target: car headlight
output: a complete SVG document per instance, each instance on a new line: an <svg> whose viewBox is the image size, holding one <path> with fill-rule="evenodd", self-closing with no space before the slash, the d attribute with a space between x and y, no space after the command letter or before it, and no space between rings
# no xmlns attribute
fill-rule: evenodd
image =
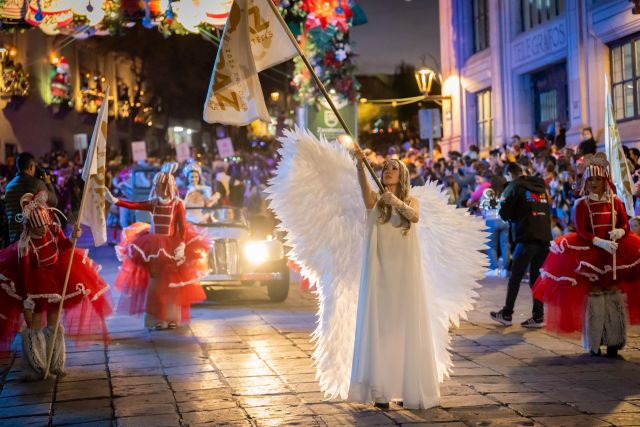
<svg viewBox="0 0 640 427"><path fill-rule="evenodd" d="M284 256L282 245L279 241L271 240L267 240L263 241L250 241L245 244L244 251L245 258L252 264L257 265L261 264L265 262L279 260Z"/></svg>

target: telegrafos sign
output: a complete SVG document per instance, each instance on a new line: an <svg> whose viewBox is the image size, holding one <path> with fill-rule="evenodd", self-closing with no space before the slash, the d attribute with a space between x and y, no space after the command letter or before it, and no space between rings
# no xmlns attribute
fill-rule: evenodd
<svg viewBox="0 0 640 427"><path fill-rule="evenodd" d="M559 22L545 26L539 29L530 31L517 38L512 44L513 66L516 67L524 63L537 60L550 54L567 48L566 25L564 21Z"/></svg>

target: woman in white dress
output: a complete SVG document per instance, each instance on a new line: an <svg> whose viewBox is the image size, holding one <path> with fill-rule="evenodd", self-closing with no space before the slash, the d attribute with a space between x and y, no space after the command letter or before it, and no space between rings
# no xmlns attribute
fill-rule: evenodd
<svg viewBox="0 0 640 427"><path fill-rule="evenodd" d="M420 250L415 224L420 221L418 200L409 195L410 181L408 169L401 161L393 159L385 161L382 172L382 184L387 190L381 195L371 188L363 163L364 154L359 149L356 153L358 177L367 214L365 247L362 263L353 363L348 400L361 402L374 401L376 406L386 408L391 399L400 400L409 408L428 408L436 405L439 394L438 381L431 329L426 304L427 296L422 273Z"/></svg>
<svg viewBox="0 0 640 427"><path fill-rule="evenodd" d="M285 130L281 138L280 161L267 189L269 205L280 221L279 227L286 232L289 259L301 267L301 274L308 278L318 297L317 326L312 336L315 346L313 357L321 390L328 397L360 402L377 401L382 408L391 399L401 399L406 408L428 408L437 404L440 383L449 375L453 366L449 349L451 325L457 326L473 306L478 280L483 279L488 260L481 250L486 249L487 236L483 220L449 204L447 194L434 182L410 189L407 169L400 161L385 162L382 180L389 191L379 194L372 190L362 165L362 154L356 153L360 160L355 164L347 148L337 143L315 138L307 130Z"/></svg>

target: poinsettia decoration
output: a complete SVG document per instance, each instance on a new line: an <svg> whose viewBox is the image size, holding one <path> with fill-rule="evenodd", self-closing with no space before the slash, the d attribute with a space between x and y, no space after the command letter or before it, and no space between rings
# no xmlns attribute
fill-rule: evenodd
<svg viewBox="0 0 640 427"><path fill-rule="evenodd" d="M352 25L367 22L361 9L351 0L281 0L279 5L282 13L293 33L297 35L311 64L325 86L329 89L333 89L340 96L345 97L354 102L358 95L359 85L355 77L356 67L354 61L355 55L349 41L349 30ZM304 63L298 58L296 62L295 74L292 84L297 90L297 97L299 101L311 104L315 103L319 94Z"/></svg>

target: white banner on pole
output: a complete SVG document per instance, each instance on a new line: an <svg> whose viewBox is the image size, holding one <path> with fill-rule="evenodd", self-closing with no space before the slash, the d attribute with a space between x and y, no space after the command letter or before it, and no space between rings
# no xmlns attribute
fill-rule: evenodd
<svg viewBox="0 0 640 427"><path fill-rule="evenodd" d="M235 155L234 147L231 138L223 138L216 140L216 143L218 150L219 155L223 158L232 157Z"/></svg>

